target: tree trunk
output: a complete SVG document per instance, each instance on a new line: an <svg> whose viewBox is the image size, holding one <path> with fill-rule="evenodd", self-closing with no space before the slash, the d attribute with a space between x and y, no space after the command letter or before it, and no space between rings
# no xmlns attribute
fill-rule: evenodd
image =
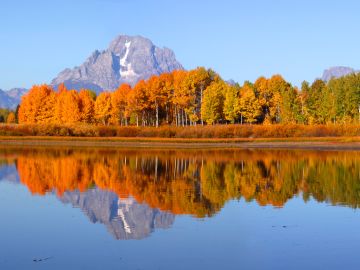
<svg viewBox="0 0 360 270"><path fill-rule="evenodd" d="M168 109L168 104L166 104L166 123L169 124L169 120Z"/></svg>
<svg viewBox="0 0 360 270"><path fill-rule="evenodd" d="M159 125L159 110L157 102L156 103L156 127L160 126Z"/></svg>
<svg viewBox="0 0 360 270"><path fill-rule="evenodd" d="M179 125L182 126L183 126L182 112L182 109L179 109L179 123L180 121Z"/></svg>
<svg viewBox="0 0 360 270"><path fill-rule="evenodd" d="M200 112L201 124L204 125L204 123L201 112L201 108L203 100L203 86L201 86L201 90L200 101Z"/></svg>
<svg viewBox="0 0 360 270"><path fill-rule="evenodd" d="M175 106L174 115L175 113L175 121L177 127L178 125L178 121L177 110L177 106Z"/></svg>
<svg viewBox="0 0 360 270"><path fill-rule="evenodd" d="M181 113L181 121L183 128L184 126L184 111L182 108Z"/></svg>

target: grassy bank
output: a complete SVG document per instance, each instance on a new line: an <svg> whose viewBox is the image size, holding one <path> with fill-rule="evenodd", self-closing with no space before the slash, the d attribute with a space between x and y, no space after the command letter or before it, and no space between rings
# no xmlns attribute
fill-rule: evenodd
<svg viewBox="0 0 360 270"><path fill-rule="evenodd" d="M196 138L219 139L231 138L235 139L242 138L250 139L257 138L306 138L329 137L355 137L360 136L360 125L313 125L315 126L293 124L279 125L221 125L199 126L176 127L172 126L163 126L158 128L152 127L136 127L104 126L84 124L59 125L51 124L36 124L30 125L0 124L0 136L43 136L72 137L100 137L143 138L163 138L192 139Z"/></svg>
<svg viewBox="0 0 360 270"><path fill-rule="evenodd" d="M103 147L150 148L165 148L169 149L190 148L202 149L211 148L263 148L296 149L337 150L360 150L360 138L359 134L360 126L331 125L327 126L281 125L262 126L238 125L184 127L162 127L158 128L150 127L145 128L83 125L68 125L64 126L50 125L1 125L0 130L0 146L5 147L10 146L23 147Z"/></svg>
<svg viewBox="0 0 360 270"><path fill-rule="evenodd" d="M321 150L360 150L360 137L308 137L274 138L217 138L213 139L207 138L139 138L134 137L130 138L122 137L68 137L46 136L0 136L0 147L4 148L11 147L31 147L57 147L74 148L78 147L105 148L145 148L168 149L201 149L218 148L222 149L231 148L239 148L258 149L262 148L273 149L298 149Z"/></svg>

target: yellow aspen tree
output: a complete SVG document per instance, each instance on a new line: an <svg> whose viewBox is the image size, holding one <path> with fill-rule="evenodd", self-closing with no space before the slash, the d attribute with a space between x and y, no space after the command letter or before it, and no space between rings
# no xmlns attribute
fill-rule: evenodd
<svg viewBox="0 0 360 270"><path fill-rule="evenodd" d="M110 123L116 125L120 124L121 125L127 125L127 117L126 112L127 96L128 94L131 90L131 86L127 84L122 84L118 89L111 94L111 98L112 108L111 114Z"/></svg>
<svg viewBox="0 0 360 270"><path fill-rule="evenodd" d="M255 95L254 89L253 88L250 84L246 83L243 86L240 91L240 96L236 110L239 112L241 118L241 122L245 121L251 124L256 122L258 117L261 116L262 110L261 104L260 102Z"/></svg>
<svg viewBox="0 0 360 270"><path fill-rule="evenodd" d="M206 123L211 124L215 123L223 118L223 112L224 98L223 93L225 92L225 88L227 87L226 83L221 80L218 80L213 82L210 86L205 89L204 94L203 101L201 109L201 114L202 118Z"/></svg>
<svg viewBox="0 0 360 270"><path fill-rule="evenodd" d="M81 116L80 117L80 121L86 123L93 123L94 121L94 112L95 114L94 105L94 99L93 99L90 91L85 89L81 89L79 93L80 112Z"/></svg>
<svg viewBox="0 0 360 270"><path fill-rule="evenodd" d="M16 123L16 117L14 112L10 112L7 117L6 122L7 123L11 124Z"/></svg>
<svg viewBox="0 0 360 270"><path fill-rule="evenodd" d="M104 125L108 125L109 124L109 120L111 116L112 107L111 102L111 93L107 92L102 92L97 98L95 102L95 116L96 120Z"/></svg>
<svg viewBox="0 0 360 270"><path fill-rule="evenodd" d="M224 115L226 120L231 122L233 124L238 117L239 113L236 109L237 107L239 91L239 87L237 86L232 86L228 85L225 90L224 97L225 98L224 103L224 110L223 108Z"/></svg>
<svg viewBox="0 0 360 270"><path fill-rule="evenodd" d="M165 111L165 120L168 125L170 122L170 118L172 114L173 108L172 103L174 92L174 81L173 74L171 73L164 73L159 76L159 79L162 83L162 104L163 108Z"/></svg>
<svg viewBox="0 0 360 270"><path fill-rule="evenodd" d="M80 99L77 91L75 90L71 90L66 92L64 99L64 105L62 115L63 115L63 119L65 119L65 123L73 123L80 122L81 118L80 103Z"/></svg>

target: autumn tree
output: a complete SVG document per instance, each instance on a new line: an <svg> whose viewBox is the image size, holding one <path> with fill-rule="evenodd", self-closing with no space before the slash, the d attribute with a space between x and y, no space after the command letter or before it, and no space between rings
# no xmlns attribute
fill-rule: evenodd
<svg viewBox="0 0 360 270"><path fill-rule="evenodd" d="M54 112L54 116L56 123L65 124L72 123L76 123L82 121L81 103L81 99L78 92L75 90L68 90L65 88L59 88L58 92L56 96Z"/></svg>
<svg viewBox="0 0 360 270"><path fill-rule="evenodd" d="M217 75L216 73L209 69L207 71L204 67L199 67L195 69L188 72L185 81L189 96L189 100L187 108L185 110L188 116L191 123L196 123L200 120L201 124L203 124L203 120L201 116L201 106L203 99L203 95L205 90L212 82Z"/></svg>
<svg viewBox="0 0 360 270"><path fill-rule="evenodd" d="M173 105L174 85L174 80L173 73L164 73L159 76L159 80L163 83L161 83L162 87L162 99L161 99L163 103L162 105L163 109L165 112L165 120L167 124L170 124L172 112L173 110Z"/></svg>
<svg viewBox="0 0 360 270"><path fill-rule="evenodd" d="M202 104L201 111L202 119L209 124L213 124L224 118L223 117L224 94L228 86L225 82L220 79L218 79L211 84L204 92L203 102Z"/></svg>
<svg viewBox="0 0 360 270"><path fill-rule="evenodd" d="M23 95L19 111L19 123L52 123L54 120L54 107L56 100L56 96L54 90L50 86L46 85L34 85L24 97Z"/></svg>
<svg viewBox="0 0 360 270"><path fill-rule="evenodd" d="M8 115L12 112L9 109L1 108L0 109L0 121L1 123L6 122L6 119L7 121Z"/></svg>
<svg viewBox="0 0 360 270"><path fill-rule="evenodd" d="M280 123L295 123L302 122L301 107L301 102L300 104L298 89L294 88L289 84L286 88L284 88L280 94L281 94L280 112Z"/></svg>
<svg viewBox="0 0 360 270"><path fill-rule="evenodd" d="M146 88L147 90L147 94L149 103L149 107L155 111L155 126L158 127L159 125L159 110L163 107L164 103L167 98L167 93L165 88L164 85L165 81L161 80L159 76L153 76L146 82L147 86Z"/></svg>
<svg viewBox="0 0 360 270"><path fill-rule="evenodd" d="M174 90L173 101L175 108L174 112L177 126L184 126L186 121L185 116L185 109L189 103L191 94L190 96L189 90L185 81L187 78L187 72L182 70L177 70L179 71L174 71L173 76L174 74Z"/></svg>
<svg viewBox="0 0 360 270"><path fill-rule="evenodd" d="M229 122L234 123L239 116L238 104L239 100L239 92L240 88L237 86L232 86L228 85L225 90L224 97L224 105L223 112L226 120L231 121Z"/></svg>
<svg viewBox="0 0 360 270"><path fill-rule="evenodd" d="M309 120L309 124L323 124L326 122L326 118L325 114L327 113L324 109L323 102L322 100L326 91L326 85L322 80L318 79L319 80L315 80L309 89L307 89L307 96L305 104L306 102L307 111L309 115L308 122Z"/></svg>
<svg viewBox="0 0 360 270"><path fill-rule="evenodd" d="M148 98L146 88L146 84L144 80L141 80L136 84L132 90L128 93L127 98L126 114L129 116L131 121L132 121L132 117L137 126L139 126L139 122L141 118L143 127L146 123L146 119L145 119L147 111L148 111Z"/></svg>
<svg viewBox="0 0 360 270"><path fill-rule="evenodd" d="M278 99L279 101L278 89L274 89L274 82L270 87L270 79L266 79L265 77L260 77L255 81L254 86L256 91L256 95L262 108L263 121L267 123L272 123L276 121L276 117L278 110L279 112Z"/></svg>
<svg viewBox="0 0 360 270"><path fill-rule="evenodd" d="M111 94L111 105L112 109L111 114L110 123L117 125L119 124L122 125L127 125L128 121L127 122L128 116L126 113L127 97L129 93L131 90L131 86L127 84L121 84L120 87Z"/></svg>
<svg viewBox="0 0 360 270"><path fill-rule="evenodd" d="M14 112L10 112L7 117L6 122L7 123L11 124L16 123L16 119L15 114Z"/></svg>
<svg viewBox="0 0 360 270"><path fill-rule="evenodd" d="M96 96L94 97L93 93L91 93L91 91L85 89L81 89L79 93L79 99L80 117L80 121L86 123L93 123L94 121L95 107L94 109L95 103L94 105Z"/></svg>
<svg viewBox="0 0 360 270"><path fill-rule="evenodd" d="M134 89L133 89L127 94L126 98L127 102L126 104L125 113L130 119L130 124L136 124L137 128L139 125L139 120L140 110L139 103L137 99L137 91Z"/></svg>
<svg viewBox="0 0 360 270"><path fill-rule="evenodd" d="M104 125L108 125L110 120L112 111L111 94L110 92L102 92L97 98L95 102L95 116L96 120Z"/></svg>
<svg viewBox="0 0 360 270"><path fill-rule="evenodd" d="M235 109L240 115L242 124L245 121L251 124L256 122L259 117L261 116L262 112L262 107L260 102L256 96L254 86L249 83L245 83L243 87L240 90L240 98L238 99L238 103Z"/></svg>
<svg viewBox="0 0 360 270"><path fill-rule="evenodd" d="M359 73L355 74L350 74L346 76L336 79L334 78L329 81L327 85L327 90L324 95L324 106L326 102L326 100L330 107L330 112L329 110L330 117L334 123L343 123L360 122L360 74Z"/></svg>

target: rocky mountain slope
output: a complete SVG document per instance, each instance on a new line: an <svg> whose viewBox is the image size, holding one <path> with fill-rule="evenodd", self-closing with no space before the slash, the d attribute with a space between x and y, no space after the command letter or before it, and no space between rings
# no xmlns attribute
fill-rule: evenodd
<svg viewBox="0 0 360 270"><path fill-rule="evenodd" d="M113 90L123 83L128 83L133 85L140 80L149 78L152 75L157 75L165 72L169 72L179 69L183 69L182 65L176 60L175 55L169 48L160 48L154 45L150 40L140 36L133 36L121 35L114 39L106 50L102 51L95 50L92 54L81 66L70 69L66 69L60 73L57 77L52 80L51 84L55 87L64 82L66 87L72 89L89 88L99 92L103 90Z"/></svg>
<svg viewBox="0 0 360 270"><path fill-rule="evenodd" d="M323 81L327 82L332 78L339 78L345 76L349 74L359 72L354 69L349 67L340 66L336 66L325 70L323 73L322 78Z"/></svg>
<svg viewBox="0 0 360 270"><path fill-rule="evenodd" d="M27 92L27 89L21 88L13 88L13 89L6 91L0 89L0 108L5 108L15 110L17 106L20 102L21 101L21 97Z"/></svg>

